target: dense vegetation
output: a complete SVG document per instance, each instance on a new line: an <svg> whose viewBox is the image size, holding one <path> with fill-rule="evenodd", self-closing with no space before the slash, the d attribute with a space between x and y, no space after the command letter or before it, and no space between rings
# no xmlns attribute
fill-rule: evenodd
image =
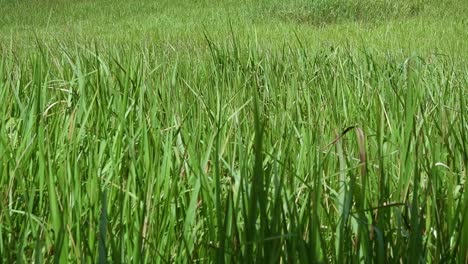
<svg viewBox="0 0 468 264"><path fill-rule="evenodd" d="M0 8L7 15L0 18L0 195L0 262L20 262L141 263L204 262L259 263L428 262L466 263L468 243L468 202L466 174L468 159L468 127L467 4L463 1L306 0L282 1L125 1L17 1L0 0Z"/></svg>

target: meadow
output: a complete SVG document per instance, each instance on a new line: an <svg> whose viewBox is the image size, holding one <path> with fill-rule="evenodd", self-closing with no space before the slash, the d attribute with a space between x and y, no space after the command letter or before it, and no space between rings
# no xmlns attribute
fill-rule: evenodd
<svg viewBox="0 0 468 264"><path fill-rule="evenodd" d="M468 199L467 190L468 139L468 4L462 0L425 1L349 0L171 1L49 0L0 0L0 119L0 263L201 263L468 263Z"/></svg>

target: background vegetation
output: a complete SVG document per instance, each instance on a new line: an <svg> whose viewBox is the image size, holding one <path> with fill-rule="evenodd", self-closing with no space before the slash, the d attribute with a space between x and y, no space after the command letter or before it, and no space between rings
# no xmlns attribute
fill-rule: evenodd
<svg viewBox="0 0 468 264"><path fill-rule="evenodd" d="M463 1L371 1L367 0L267 1L94 1L88 0L0 1L0 74L0 195L0 261L5 262L136 262L162 263L183 262L270 262L274 263L377 262L435 262L466 263L468 243L468 203L466 173L468 154L467 89L468 85L467 42L468 5Z"/></svg>

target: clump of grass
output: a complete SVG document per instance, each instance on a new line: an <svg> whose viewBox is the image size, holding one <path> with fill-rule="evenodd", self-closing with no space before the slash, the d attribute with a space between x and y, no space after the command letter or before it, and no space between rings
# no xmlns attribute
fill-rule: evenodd
<svg viewBox="0 0 468 264"><path fill-rule="evenodd" d="M466 65L454 64L449 57L435 57L429 62L417 57L401 58L339 48L313 51L293 43L281 49L263 49L252 42L241 42L234 38L224 43L216 43L208 38L206 50L190 55L160 52L152 46L132 47L48 46L41 43L27 54L14 54L6 47L0 57L0 140L0 188L3 200L0 204L0 254L2 262L41 260L65 262L181 262L188 261L245 262L295 262L426 261L465 262L467 235L466 155L466 89L468 82ZM342 131L354 131L346 127L355 127L357 138L344 136L325 148Z"/></svg>
<svg viewBox="0 0 468 264"><path fill-rule="evenodd" d="M324 26L332 24L351 22L370 23L384 23L390 20L411 18L417 16L424 8L424 4L419 1L410 1L404 2L380 0L376 1L360 0L356 1L342 0L326 0L322 1L296 1L292 4L279 3L269 10L273 15L278 16L283 20L293 22L309 24L319 26Z"/></svg>

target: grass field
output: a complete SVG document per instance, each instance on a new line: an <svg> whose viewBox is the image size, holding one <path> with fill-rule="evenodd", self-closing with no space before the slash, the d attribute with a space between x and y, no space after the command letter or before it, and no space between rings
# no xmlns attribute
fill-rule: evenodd
<svg viewBox="0 0 468 264"><path fill-rule="evenodd" d="M468 138L468 4L462 0L425 1L351 0L170 1L50 0L0 0L0 139L0 263L33 263L177 263L196 262L225 263L468 263L468 199L467 190Z"/></svg>

